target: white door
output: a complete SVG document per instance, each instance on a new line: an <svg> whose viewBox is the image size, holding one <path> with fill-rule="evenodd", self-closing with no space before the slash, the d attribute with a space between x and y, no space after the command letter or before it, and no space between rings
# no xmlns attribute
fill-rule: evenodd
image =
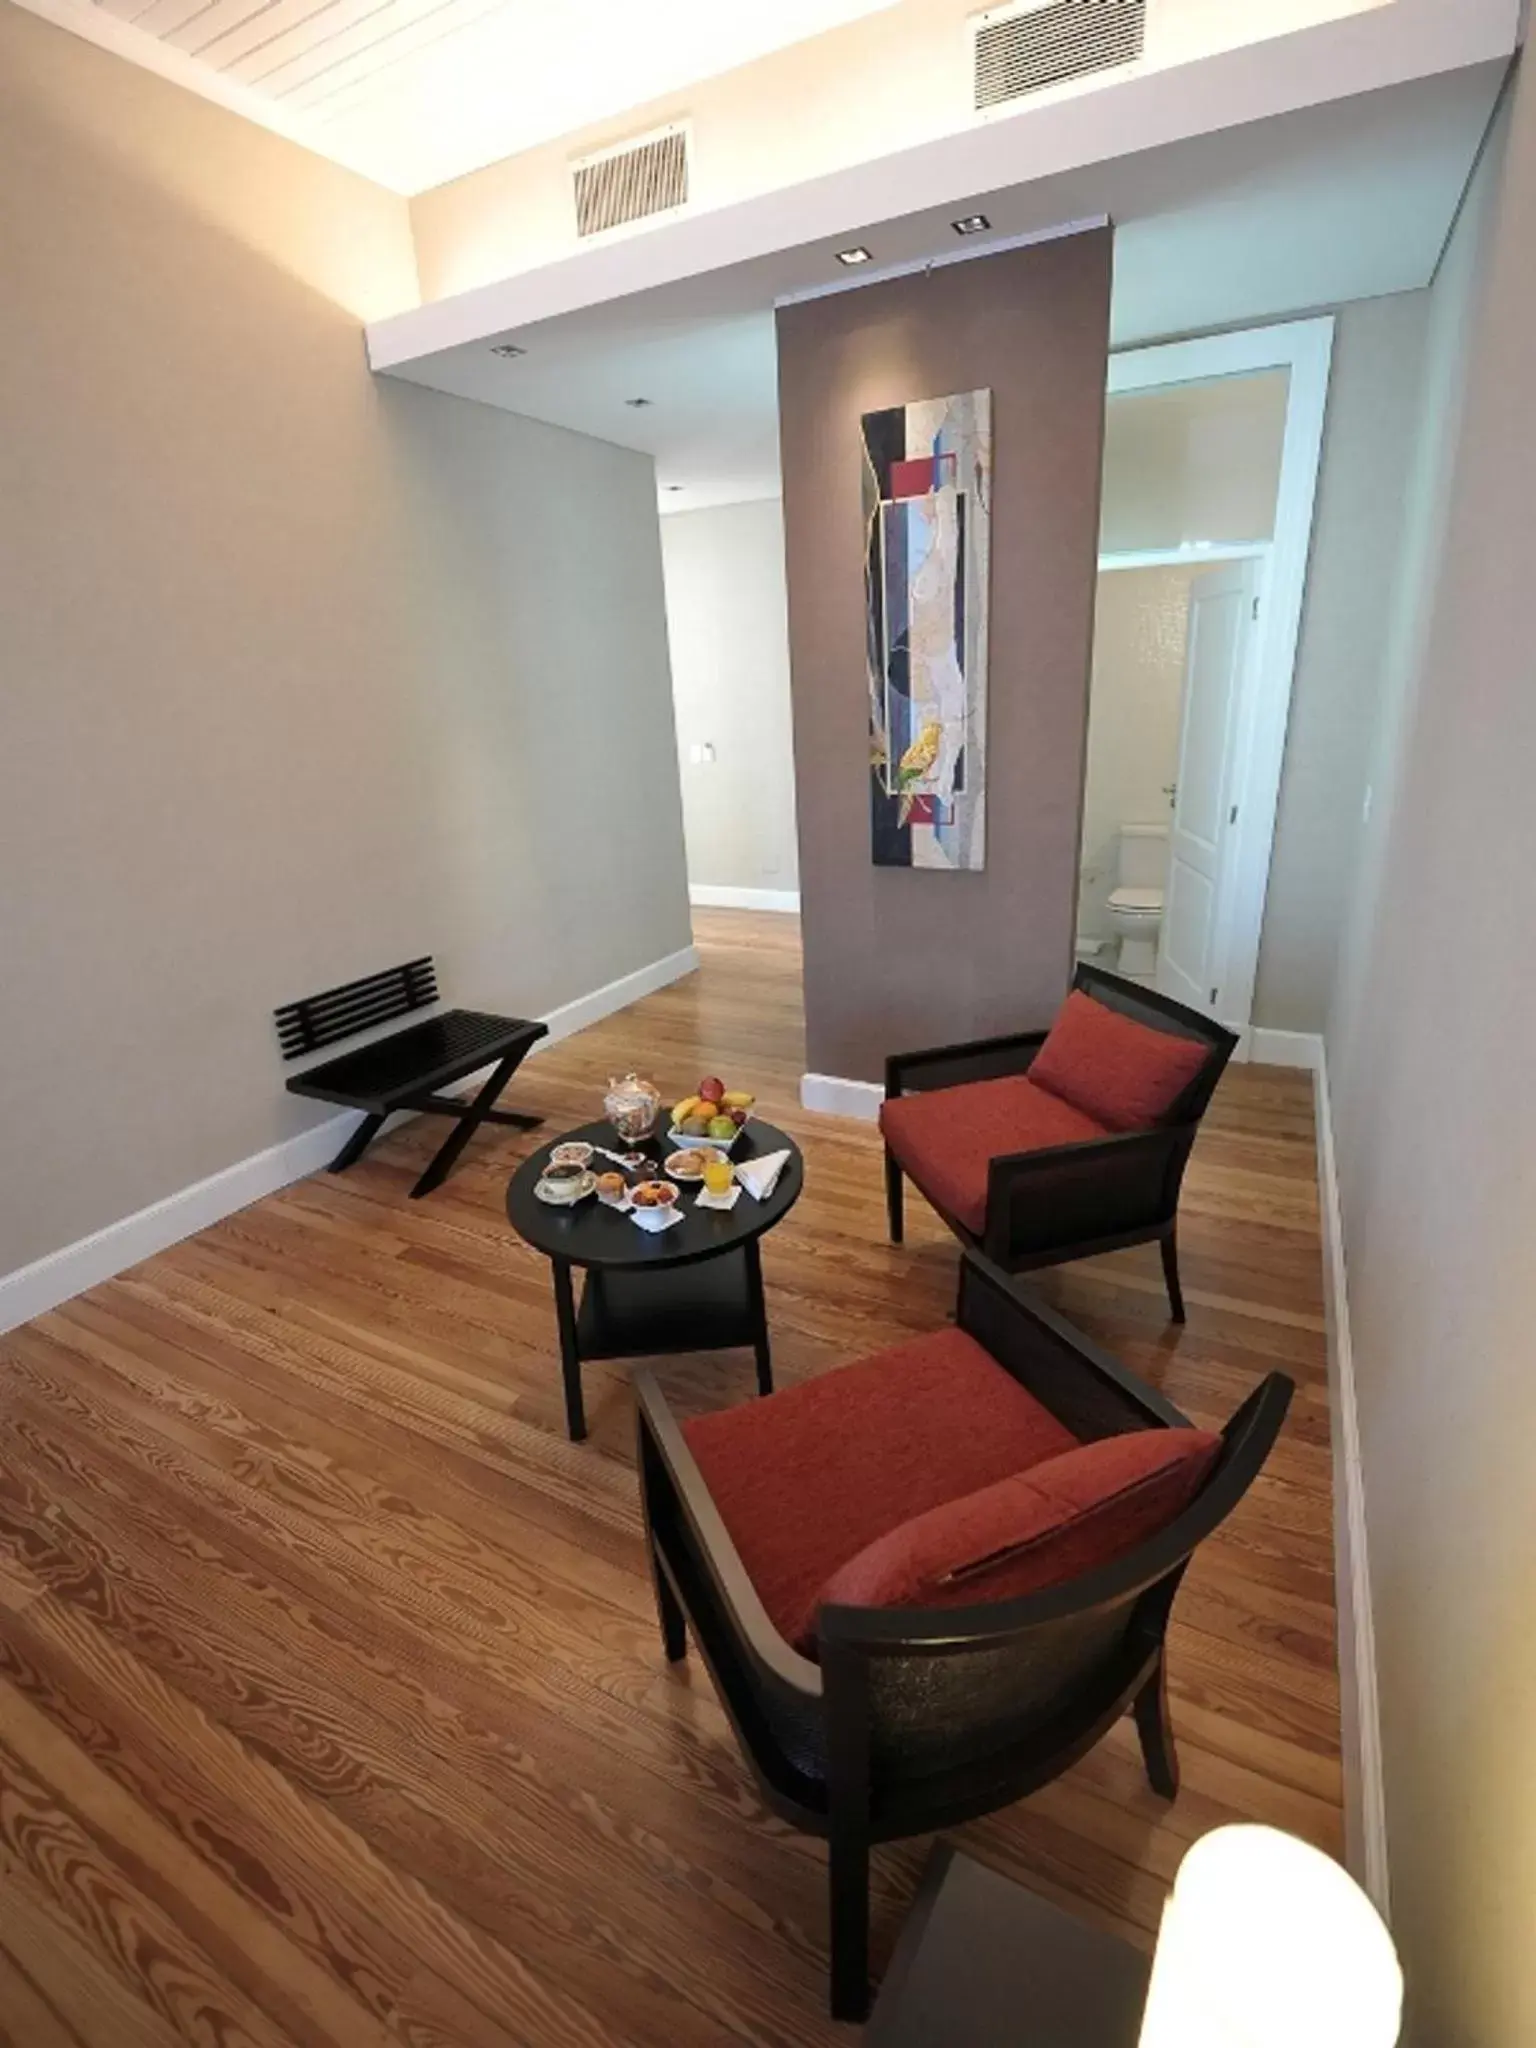
<svg viewBox="0 0 1536 2048"><path fill-rule="evenodd" d="M1233 841L1236 742L1257 617L1261 564L1251 559L1211 569L1192 582L1188 626L1188 649L1164 910L1157 967L1157 985L1163 993L1213 1016L1219 1011L1225 915L1229 892L1226 865Z"/></svg>

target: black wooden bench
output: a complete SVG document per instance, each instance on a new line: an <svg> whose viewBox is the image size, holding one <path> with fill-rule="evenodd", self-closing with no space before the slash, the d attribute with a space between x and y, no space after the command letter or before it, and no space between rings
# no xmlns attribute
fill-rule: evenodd
<svg viewBox="0 0 1536 2048"><path fill-rule="evenodd" d="M451 1117L457 1124L411 1190L412 1199L425 1196L443 1183L481 1122L490 1121L525 1130L537 1129L542 1118L492 1107L530 1048L548 1032L546 1023L457 1009L446 1011L289 1078L288 1091L362 1111L364 1119L328 1168L339 1173L355 1163L392 1113L407 1110ZM275 1019L284 1060L291 1060L438 1001L434 961L428 956L278 1008ZM437 1092L494 1062L494 1070L472 1099Z"/></svg>

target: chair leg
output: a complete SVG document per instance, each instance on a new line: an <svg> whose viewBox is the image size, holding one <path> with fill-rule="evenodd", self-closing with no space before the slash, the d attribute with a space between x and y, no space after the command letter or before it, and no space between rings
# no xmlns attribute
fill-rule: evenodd
<svg viewBox="0 0 1536 2048"><path fill-rule="evenodd" d="M651 1567L654 1590L665 1654L669 1662L678 1663L686 1658L686 1631L684 1611L660 1562L652 1547Z"/></svg>
<svg viewBox="0 0 1536 2048"><path fill-rule="evenodd" d="M1186 1321L1185 1305L1180 1282L1177 1253L1176 1226L1172 1226L1161 1240L1161 1254L1172 1319L1181 1324Z"/></svg>
<svg viewBox="0 0 1536 2048"><path fill-rule="evenodd" d="M467 1104L463 1115L410 1191L411 1199L421 1199L439 1187L448 1176L459 1157L521 1061L522 1054L521 1049L500 1061L485 1084Z"/></svg>
<svg viewBox="0 0 1536 2048"><path fill-rule="evenodd" d="M901 1245L904 1237L903 1182L902 1170L888 1146L885 1151L885 1174L889 1237L892 1244Z"/></svg>
<svg viewBox="0 0 1536 2048"><path fill-rule="evenodd" d="M1179 1766L1172 1730L1167 1687L1166 1659L1160 1654L1156 1670L1136 1698L1134 1713L1148 1779L1154 1791L1165 1799L1175 1799L1179 1788Z"/></svg>
<svg viewBox="0 0 1536 2048"><path fill-rule="evenodd" d="M867 2017L870 2001L868 1943L869 1921L869 1841L863 1830L839 1829L835 1823L829 1838L830 1932L830 2011L835 2020L860 2023Z"/></svg>
<svg viewBox="0 0 1536 2048"><path fill-rule="evenodd" d="M385 1115L374 1113L365 1116L326 1169L332 1173L339 1173L347 1170L359 1158L387 1120Z"/></svg>

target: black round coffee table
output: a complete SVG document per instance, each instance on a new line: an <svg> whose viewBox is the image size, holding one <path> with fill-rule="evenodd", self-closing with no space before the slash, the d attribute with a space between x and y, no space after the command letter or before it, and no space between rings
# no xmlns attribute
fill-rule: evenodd
<svg viewBox="0 0 1536 2048"><path fill-rule="evenodd" d="M759 1392L772 1392L770 1348L758 1240L792 1208L803 1187L803 1159L793 1140L776 1127L754 1120L744 1128L731 1155L736 1164L786 1149L790 1154L767 1201L759 1202L744 1190L729 1212L695 1207L695 1185L678 1186L683 1222L653 1235L593 1196L568 1209L541 1203L533 1193L554 1144L575 1140L628 1151L605 1119L582 1127L538 1148L513 1176L507 1190L507 1216L521 1238L551 1259L569 1435L578 1442L587 1436L580 1375L582 1361L750 1346L755 1354ZM657 1178L672 1148L662 1133L635 1148L654 1160ZM572 1267L586 1269L579 1312L574 1301ZM612 1165L599 1155L594 1170Z"/></svg>

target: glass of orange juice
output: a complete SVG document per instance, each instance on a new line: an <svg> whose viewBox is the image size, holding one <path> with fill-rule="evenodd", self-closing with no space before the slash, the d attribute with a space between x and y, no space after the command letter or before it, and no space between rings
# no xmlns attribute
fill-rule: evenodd
<svg viewBox="0 0 1536 2048"><path fill-rule="evenodd" d="M729 1158L720 1154L713 1154L706 1159L703 1168L703 1179L706 1189L712 1196L719 1197L727 1193L733 1184L734 1170Z"/></svg>

